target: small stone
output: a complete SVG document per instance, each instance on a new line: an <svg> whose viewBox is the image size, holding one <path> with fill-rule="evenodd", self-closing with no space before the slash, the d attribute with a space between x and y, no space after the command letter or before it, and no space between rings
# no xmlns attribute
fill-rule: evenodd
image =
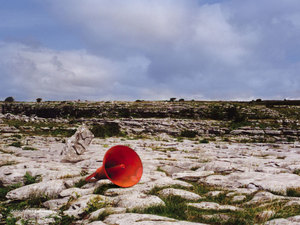
<svg viewBox="0 0 300 225"><path fill-rule="evenodd" d="M254 189L240 188L236 188L232 190L234 192L227 193L229 194L225 195L229 197L237 194L241 195L242 194L249 195L254 193L255 192L257 191Z"/></svg>
<svg viewBox="0 0 300 225"><path fill-rule="evenodd" d="M215 214L211 215L202 215L202 219L203 218L207 220L211 220L212 219L226 221L230 219L230 216L229 216L225 214Z"/></svg>
<svg viewBox="0 0 300 225"><path fill-rule="evenodd" d="M242 201L247 197L244 195L237 195L233 197L232 202L238 202Z"/></svg>
<svg viewBox="0 0 300 225"><path fill-rule="evenodd" d="M201 178L206 177L215 173L212 171L191 171L193 172L188 171L190 172L174 173L172 176L173 179L179 179L189 181L197 181Z"/></svg>
<svg viewBox="0 0 300 225"><path fill-rule="evenodd" d="M219 205L218 203L212 202L202 202L198 203L189 203L186 205L201 209L210 210L228 210L235 211L242 210L239 208L234 206L228 205Z"/></svg>
<svg viewBox="0 0 300 225"><path fill-rule="evenodd" d="M111 181L107 179L102 179L104 180L99 180L95 182L90 182L82 186L81 189L88 189L93 188L95 189L104 185L111 184L113 183Z"/></svg>
<svg viewBox="0 0 300 225"><path fill-rule="evenodd" d="M67 198L57 199L55 199L49 200L43 203L44 206L49 209L54 210L58 210L69 201L69 197L65 197Z"/></svg>
<svg viewBox="0 0 300 225"><path fill-rule="evenodd" d="M142 209L147 208L152 206L165 205L164 201L162 201L159 197L151 195L147 195L142 193L136 193L132 194L129 194L121 195L115 198L115 202L116 201L118 206L121 207L123 207L129 209Z"/></svg>
<svg viewBox="0 0 300 225"><path fill-rule="evenodd" d="M159 195L163 197L174 196L180 196L182 198L189 200L197 200L202 198L202 197L195 193L180 189L168 188L166 189L164 189L159 192Z"/></svg>
<svg viewBox="0 0 300 225"><path fill-rule="evenodd" d="M75 184L79 182L82 178L83 177L76 177L69 179L65 179L64 182L65 186L68 188L74 187Z"/></svg>
<svg viewBox="0 0 300 225"><path fill-rule="evenodd" d="M116 207L110 207L108 208L102 208L95 211L90 214L89 219L90 220L97 220L99 217L100 216L104 213L115 214L119 214L126 213L126 208Z"/></svg>
<svg viewBox="0 0 300 225"><path fill-rule="evenodd" d="M78 196L82 196L92 194L94 190L94 188L87 189L73 188L69 188L71 189L66 189L62 191L59 195L62 197L72 196L73 197L78 198Z"/></svg>
<svg viewBox="0 0 300 225"><path fill-rule="evenodd" d="M213 197L215 197L220 196L218 195L225 193L222 191L210 191L212 192L208 192L206 195Z"/></svg>

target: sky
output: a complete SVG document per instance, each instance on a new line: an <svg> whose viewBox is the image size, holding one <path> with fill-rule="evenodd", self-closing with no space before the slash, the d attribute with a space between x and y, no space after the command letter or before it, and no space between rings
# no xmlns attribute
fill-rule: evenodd
<svg viewBox="0 0 300 225"><path fill-rule="evenodd" d="M163 100L171 97L200 100L250 100L259 98L266 99L300 99L300 7L299 0L140 0L10 0L2 0L0 6L0 101L11 95L18 101L34 101L39 97L45 100L90 100L94 101L119 100Z"/></svg>

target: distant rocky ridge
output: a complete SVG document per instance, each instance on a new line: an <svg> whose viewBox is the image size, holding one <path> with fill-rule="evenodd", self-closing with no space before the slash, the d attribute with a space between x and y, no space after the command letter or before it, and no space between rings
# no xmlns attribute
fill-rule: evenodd
<svg viewBox="0 0 300 225"><path fill-rule="evenodd" d="M258 105L251 102L200 102L196 101L180 102L157 101L127 102L64 102L23 103L25 102L8 103L0 102L0 111L4 114L8 113L17 114L21 114L29 116L35 115L36 116L46 118L58 118L62 117L67 118L90 118L94 117L99 118L161 118L194 119L208 119L223 120L242 119L236 117L244 117L250 119L262 119L291 118L300 118L300 106L296 105L280 105L276 106L262 105Z"/></svg>
<svg viewBox="0 0 300 225"><path fill-rule="evenodd" d="M85 123L89 126L109 124L116 124L124 134L133 135L156 135L165 134L177 137L191 137L200 136L204 138L215 138L224 140L248 142L271 142L298 141L300 134L300 124L299 120L300 116L300 106L294 105L279 105L271 107L267 105L255 104L251 102L174 102L152 101L154 102L55 102L33 103L0 103L3 118L9 120L15 119L24 121L37 123L44 122L53 122L68 125L67 129L71 129L76 130L70 124L81 124ZM11 132L11 126L6 129ZM40 129L46 130L49 128L45 127Z"/></svg>

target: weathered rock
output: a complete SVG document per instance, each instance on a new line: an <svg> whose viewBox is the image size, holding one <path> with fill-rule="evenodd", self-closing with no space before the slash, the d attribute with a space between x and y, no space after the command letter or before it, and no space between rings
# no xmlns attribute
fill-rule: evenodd
<svg viewBox="0 0 300 225"><path fill-rule="evenodd" d="M232 202L238 202L242 201L247 197L244 195L237 195L233 197Z"/></svg>
<svg viewBox="0 0 300 225"><path fill-rule="evenodd" d="M230 197L231 196L238 194L239 195L243 194L248 195L252 194L258 190L246 188L236 188L231 190L234 192L229 192L226 196Z"/></svg>
<svg viewBox="0 0 300 225"><path fill-rule="evenodd" d="M202 198L202 197L195 193L180 189L168 188L166 189L164 189L159 192L159 195L163 197L174 196L180 196L182 198L189 200L197 200Z"/></svg>
<svg viewBox="0 0 300 225"><path fill-rule="evenodd" d="M173 179L179 179L189 181L197 181L201 178L206 177L215 173L212 171L188 171L190 172L174 173L172 176Z"/></svg>
<svg viewBox="0 0 300 225"><path fill-rule="evenodd" d="M212 220L210 219L219 220L226 221L230 219L230 216L229 216L225 214L218 214L208 215L204 214L203 216L202 214L202 218L206 219L207 220Z"/></svg>
<svg viewBox="0 0 300 225"><path fill-rule="evenodd" d="M218 203L212 202L202 202L198 203L189 203L186 205L201 209L210 210L228 210L235 211L242 210L239 208L234 206L228 205L219 205Z"/></svg>
<svg viewBox="0 0 300 225"><path fill-rule="evenodd" d="M295 206L300 206L300 199L296 200L292 200L288 202L284 205L284 207Z"/></svg>
<svg viewBox="0 0 300 225"><path fill-rule="evenodd" d="M135 193L133 194L128 194L122 195L115 197L115 198L114 202L120 207L126 208L131 210L132 209L142 209L147 208L152 206L165 205L165 204L159 197L151 195L147 195L142 193Z"/></svg>
<svg viewBox="0 0 300 225"><path fill-rule="evenodd" d="M66 189L62 191L59 195L62 197L65 197L70 196L78 198L76 197L81 196L92 194L94 190L94 188L85 189L75 188L69 188L71 189Z"/></svg>
<svg viewBox="0 0 300 225"><path fill-rule="evenodd" d="M286 173L274 174L265 173L257 172L245 172L243 173L237 172L226 176L214 175L205 178L205 183L211 185L215 185L230 188L244 187L250 185L252 185L258 189L263 190L268 190L284 194L286 194L287 188L293 188L300 187L300 176L293 174Z"/></svg>
<svg viewBox="0 0 300 225"><path fill-rule="evenodd" d="M101 221L94 221L90 223L87 223L87 225L107 225L107 224Z"/></svg>
<svg viewBox="0 0 300 225"><path fill-rule="evenodd" d="M52 181L51 181L36 183L18 188L11 191L7 193L6 198L13 200L23 200L34 197L41 197L46 196L52 198L54 198L58 196L60 192L66 188L63 181L61 180L54 180Z"/></svg>
<svg viewBox="0 0 300 225"><path fill-rule="evenodd" d="M195 224L200 225L203 223L196 223L183 221L179 221L171 218L154 215L146 214L124 213L126 214L117 214L109 215L104 221L104 223L111 225L162 225L160 224L168 225L197 225Z"/></svg>
<svg viewBox="0 0 300 225"><path fill-rule="evenodd" d="M211 191L206 194L207 195L213 197L215 197L220 196L218 195L225 193L222 191Z"/></svg>
<svg viewBox="0 0 300 225"><path fill-rule="evenodd" d="M257 215L257 219L262 222L266 221L270 218L276 214L276 212L272 210L266 210L261 212Z"/></svg>
<svg viewBox="0 0 300 225"><path fill-rule="evenodd" d="M81 197L78 199L73 201L69 208L63 212L66 215L71 216L69 217L73 216L76 218L80 218L88 208L89 206L89 204L91 204L99 206L99 208L105 207L105 205L110 203L110 199L107 197L101 195L97 195L91 194L93 195L88 195Z"/></svg>
<svg viewBox="0 0 300 225"><path fill-rule="evenodd" d="M105 208L102 208L95 211L90 214L89 219L90 220L97 220L99 217L100 216L104 214L104 213L113 214L119 214L126 213L126 208L116 207L109 207Z"/></svg>
<svg viewBox="0 0 300 225"><path fill-rule="evenodd" d="M10 126L1 126L0 129L1 133L16 133L20 132L20 130L14 127Z"/></svg>
<svg viewBox="0 0 300 225"><path fill-rule="evenodd" d="M13 155L9 154L1 154L0 163L0 167L7 165L10 165L19 163L25 160L25 159L21 157L17 157Z"/></svg>
<svg viewBox="0 0 300 225"><path fill-rule="evenodd" d="M284 219L276 219L266 222L265 225L299 225L300 223L300 216L298 215L299 216L295 216Z"/></svg>
<svg viewBox="0 0 300 225"><path fill-rule="evenodd" d="M150 187L163 187L173 185L180 185L184 187L192 187L194 186L186 182L178 180L175 180L169 177L165 177L154 181L151 183L147 184L149 188Z"/></svg>
<svg viewBox="0 0 300 225"><path fill-rule="evenodd" d="M110 180L106 179L102 180L99 180L95 182L92 182L88 183L81 187L81 189L91 189L91 188L95 189L104 185L111 184L113 183Z"/></svg>
<svg viewBox="0 0 300 225"><path fill-rule="evenodd" d="M169 176L171 176L175 173L185 172L184 171L186 170L182 168L175 166L165 165L160 167L160 168L162 168L160 169L166 172Z"/></svg>
<svg viewBox="0 0 300 225"><path fill-rule="evenodd" d="M41 224L41 225L45 224L55 223L54 217L55 218L60 218L60 217L57 212L51 210L39 209L25 209L27 210L19 211L13 211L11 212L14 218L20 218L26 221L27 219L30 223L35 224Z"/></svg>
<svg viewBox="0 0 300 225"><path fill-rule="evenodd" d="M66 198L56 199L49 200L43 203L44 206L49 209L54 210L58 210L69 201L69 197L64 197Z"/></svg>
<svg viewBox="0 0 300 225"><path fill-rule="evenodd" d="M271 201L279 199L286 199L282 196L275 195L269 192L262 191L257 193L256 193L252 199L246 203L244 204L251 204L262 203Z"/></svg>
<svg viewBox="0 0 300 225"><path fill-rule="evenodd" d="M232 172L239 169L235 166L235 164L229 162L221 161L214 161L206 163L204 167L200 169L210 172L220 172L224 173L228 172Z"/></svg>
<svg viewBox="0 0 300 225"><path fill-rule="evenodd" d="M0 167L0 180L3 184L5 186L18 183L24 183L24 175L27 173L34 177L38 176L44 181L58 179L68 179L73 177L80 176L81 168L71 165L65 165L60 163L50 162L41 163L31 162L27 162L26 161L15 165ZM35 153L30 153L33 154Z"/></svg>
<svg viewBox="0 0 300 225"><path fill-rule="evenodd" d="M61 155L63 155L62 159L63 161L72 162L77 162L82 160L82 159L81 155L84 153L91 142L94 136L90 130L84 125L80 127L79 127L74 135L69 139L68 140L62 152L61 151Z"/></svg>

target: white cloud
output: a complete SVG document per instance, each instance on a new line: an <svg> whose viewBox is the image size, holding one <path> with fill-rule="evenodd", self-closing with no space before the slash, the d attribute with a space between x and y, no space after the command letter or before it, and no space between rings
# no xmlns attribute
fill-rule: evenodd
<svg viewBox="0 0 300 225"><path fill-rule="evenodd" d="M122 83L130 89L132 88L128 82L128 78L137 82L142 79L148 64L147 60L141 57L129 58L123 61L112 61L108 59L90 54L83 50L65 51L57 51L44 48L34 48L20 44L2 42L0 45L0 59L1 71L7 81L7 85L19 90L20 93L23 93L27 96L17 96L22 99L39 97L64 99L66 97L74 99L82 97L88 98L93 97L101 98L102 96L113 97L122 97L121 95L123 90L115 90L113 86L118 86L118 83ZM132 78L132 74L136 75Z"/></svg>
<svg viewBox="0 0 300 225"><path fill-rule="evenodd" d="M110 99L157 99L174 97L216 99L282 98L300 96L300 80L298 73L300 67L299 14L300 6L297 0L275 1L265 0L260 1L246 0L215 1L179 0L85 0L47 0L61 27L67 27L84 42L85 49L59 51L47 48L35 48L20 44L6 43L0 44L0 71L7 76L2 81L12 88L4 93L26 93L26 99L39 95L54 98L71 98Z"/></svg>

